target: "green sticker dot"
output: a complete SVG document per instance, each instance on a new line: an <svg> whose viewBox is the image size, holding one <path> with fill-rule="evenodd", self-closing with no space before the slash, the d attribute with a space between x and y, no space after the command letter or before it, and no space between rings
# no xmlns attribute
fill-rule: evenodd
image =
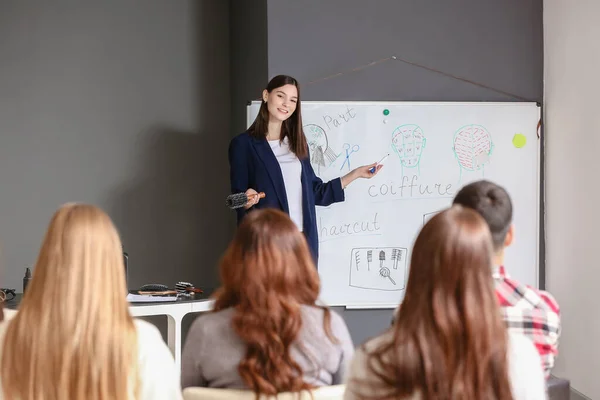
<svg viewBox="0 0 600 400"><path fill-rule="evenodd" d="M512 140L513 144L516 148L521 148L525 146L527 140L525 135L518 133L519 134L515 134Z"/></svg>
<svg viewBox="0 0 600 400"><path fill-rule="evenodd" d="M388 109L384 109L383 112L383 114L387 116L388 114L389 116L390 111Z"/></svg>

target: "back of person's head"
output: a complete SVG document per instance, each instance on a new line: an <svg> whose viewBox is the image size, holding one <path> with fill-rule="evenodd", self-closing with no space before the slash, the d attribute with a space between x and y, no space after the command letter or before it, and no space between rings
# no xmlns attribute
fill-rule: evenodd
<svg viewBox="0 0 600 400"><path fill-rule="evenodd" d="M215 312L231 307L234 307L233 329L247 346L247 351L238 368L241 378L255 393L274 394L285 391L297 391L310 388L302 379L302 370L290 354L290 349L302 326L301 305L316 306L320 288L319 277L305 238L286 213L273 209L254 210L245 216L221 261L220 268L222 286L215 295ZM337 340L331 335L329 311L324 307L324 328L331 341Z"/></svg>
<svg viewBox="0 0 600 400"><path fill-rule="evenodd" d="M469 184L463 187L456 195L452 204L458 204L476 210L483 218L486 222L492 234L492 239L495 251L501 251L505 246L505 240L512 224L513 212L512 202L508 193L503 187L486 180L481 180Z"/></svg>
<svg viewBox="0 0 600 400"><path fill-rule="evenodd" d="M137 350L137 336L125 296L126 288L121 244L117 231L109 217L97 207L83 204L66 204L55 213L46 232L34 269L33 276L16 316L9 322L4 343L0 370L5 399L46 399L53 400L84 399L88 400L129 399L131 393L138 393Z"/></svg>
<svg viewBox="0 0 600 400"><path fill-rule="evenodd" d="M492 245L489 231L484 221L475 211L459 206L453 206L430 219L417 237L412 252L406 292L396 320L388 333L391 337L368 354L368 368L376 378L376 383L363 384L364 398L376 392L382 398L407 398L420 392L423 400L442 399L493 399L506 400L512 398L507 369L507 332L501 317L494 291L491 273Z"/></svg>

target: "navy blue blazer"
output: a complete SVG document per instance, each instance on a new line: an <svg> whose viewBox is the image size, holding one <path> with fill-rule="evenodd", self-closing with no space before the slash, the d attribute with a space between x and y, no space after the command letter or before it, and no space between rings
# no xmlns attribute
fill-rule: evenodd
<svg viewBox="0 0 600 400"><path fill-rule="evenodd" d="M233 138L229 146L230 181L232 193L245 192L248 188L252 188L259 192L263 192L267 195L256 205L247 211L243 207L237 209L238 225L246 214L254 209L269 208L276 208L289 214L286 190L280 166L266 138L255 139L247 131ZM345 195L341 185L341 179L337 178L325 183L316 176L310 162L310 156L301 160L302 170L301 178L302 188L303 230L315 262L318 260L318 237L315 205L326 206L334 203L344 201Z"/></svg>

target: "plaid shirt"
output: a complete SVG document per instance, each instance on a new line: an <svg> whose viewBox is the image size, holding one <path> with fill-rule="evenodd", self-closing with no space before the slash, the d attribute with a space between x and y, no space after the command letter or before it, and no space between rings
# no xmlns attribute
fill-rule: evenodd
<svg viewBox="0 0 600 400"><path fill-rule="evenodd" d="M560 333L560 311L556 300L548 293L520 283L510 278L502 265L494 270L493 275L496 293L502 310L503 317L507 324L509 331L521 334L531 339L540 354L545 375L548 378L558 352L558 341Z"/></svg>

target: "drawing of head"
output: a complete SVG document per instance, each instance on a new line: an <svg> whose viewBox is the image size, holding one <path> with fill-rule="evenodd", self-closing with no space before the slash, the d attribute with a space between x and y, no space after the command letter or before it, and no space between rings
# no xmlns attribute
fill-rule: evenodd
<svg viewBox="0 0 600 400"><path fill-rule="evenodd" d="M410 168L418 167L421 155L426 144L426 139L421 128L417 125L413 124L406 124L398 127L392 132L392 147L400 159L402 166Z"/></svg>
<svg viewBox="0 0 600 400"><path fill-rule="evenodd" d="M318 125L312 124L303 125L303 128L308 144L311 156L311 164L319 166L326 166L326 162L325 158L329 159L329 163L333 162L337 157L337 156L329 147L328 139L324 129Z"/></svg>
<svg viewBox="0 0 600 400"><path fill-rule="evenodd" d="M461 168L470 171L477 171L482 169L489 160L494 146L492 140L490 133L483 126L471 124L462 127L455 132L453 143L453 149L456 157Z"/></svg>

